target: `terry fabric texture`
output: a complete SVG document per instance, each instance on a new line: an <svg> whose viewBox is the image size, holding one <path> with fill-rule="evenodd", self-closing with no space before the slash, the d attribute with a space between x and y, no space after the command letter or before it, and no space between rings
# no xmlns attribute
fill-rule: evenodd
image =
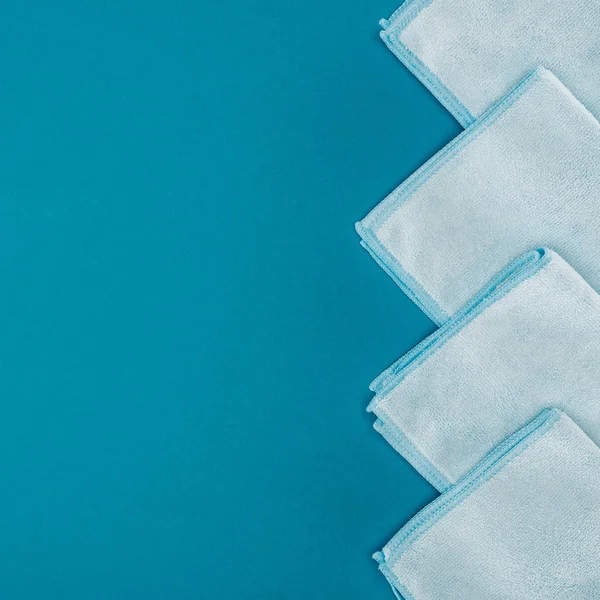
<svg viewBox="0 0 600 600"><path fill-rule="evenodd" d="M496 274L522 253L545 245L560 253L596 290L600 290L600 261L594 249L600 245L600 124L548 70L540 68L534 71L494 108L434 157L372 211L357 227L364 245L385 269L435 322L444 323L452 316Z"/></svg>
<svg viewBox="0 0 600 600"><path fill-rule="evenodd" d="M556 410L549 410L499 447L457 485L441 496L406 525L376 557L381 562L380 568L392 586L408 600L591 600L600 599L600 450L569 417Z"/></svg>
<svg viewBox="0 0 600 600"><path fill-rule="evenodd" d="M388 46L431 90L465 127L495 103L532 69L540 65L550 68L596 116L600 117L600 53L598 49L598 32L600 28L600 3L594 0L573 0L558 2L538 0L407 0L389 20L382 20L382 37Z"/></svg>
<svg viewBox="0 0 600 600"><path fill-rule="evenodd" d="M376 394L368 408L379 417L374 427L441 492L454 484L499 443L527 423L544 408L558 407L578 423L595 442L600 443L600 297L557 253L541 249L523 256L450 321L386 371L371 385Z"/></svg>

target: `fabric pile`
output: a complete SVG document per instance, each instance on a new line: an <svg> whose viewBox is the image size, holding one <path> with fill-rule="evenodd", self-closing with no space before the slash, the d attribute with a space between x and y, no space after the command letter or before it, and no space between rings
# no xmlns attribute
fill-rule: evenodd
<svg viewBox="0 0 600 600"><path fill-rule="evenodd" d="M600 163L600 4L587 0L564 3L531 0L408 0L383 26L382 39L467 129L356 224L362 243L378 263L441 328L380 375L370 386L375 395L367 409L376 415L375 429L443 495L417 515L375 556L398 598L409 600L475 600L600 599L600 256Z"/></svg>

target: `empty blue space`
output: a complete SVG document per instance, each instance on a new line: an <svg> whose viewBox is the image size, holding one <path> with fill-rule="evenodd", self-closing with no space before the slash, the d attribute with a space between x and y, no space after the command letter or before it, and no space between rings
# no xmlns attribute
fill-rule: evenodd
<svg viewBox="0 0 600 600"><path fill-rule="evenodd" d="M60 0L9 3L0 20L0 278L0 482L0 596L12 600L390 599L391 592L370 556L436 493L371 427L368 384L379 372L435 329L433 325L361 248L353 224L461 130L456 122L379 41L377 21L396 9L395 0L282 3L272 1L223 3L185 0Z"/></svg>

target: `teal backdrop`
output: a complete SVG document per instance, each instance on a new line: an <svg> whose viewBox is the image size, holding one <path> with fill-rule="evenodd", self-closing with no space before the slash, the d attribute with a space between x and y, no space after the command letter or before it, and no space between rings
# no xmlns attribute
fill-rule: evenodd
<svg viewBox="0 0 600 600"><path fill-rule="evenodd" d="M281 3L270 0L227 3L184 0L28 0L4 5L0 22L0 250L0 380L3 384L0 411L0 596L9 600L391 599L392 595L370 556L436 492L371 429L368 384L381 370L435 329L360 247L353 223L460 131L456 122L378 40L378 20L396 9L396 0Z"/></svg>

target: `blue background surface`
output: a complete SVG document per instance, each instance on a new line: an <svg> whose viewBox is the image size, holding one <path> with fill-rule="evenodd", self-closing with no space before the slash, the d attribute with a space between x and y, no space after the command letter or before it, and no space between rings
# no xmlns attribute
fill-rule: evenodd
<svg viewBox="0 0 600 600"><path fill-rule="evenodd" d="M392 595L370 556L436 492L370 428L372 419L365 411L371 379L435 328L360 247L352 224L461 130L454 120L379 41L377 22L396 8L396 0L283 3L270 1L221 3L177 0L16 2L4 6L0 27L1 90L0 267L3 283L0 304L0 374L3 385L0 409L0 565L0 596L11 599L390 599Z"/></svg>

